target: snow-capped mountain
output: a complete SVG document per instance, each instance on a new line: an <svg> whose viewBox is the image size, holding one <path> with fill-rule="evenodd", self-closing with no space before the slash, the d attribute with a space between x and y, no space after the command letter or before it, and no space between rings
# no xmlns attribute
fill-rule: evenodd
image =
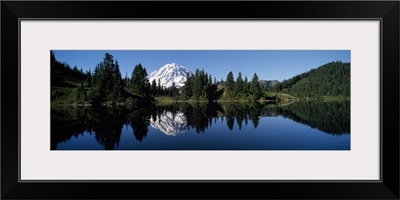
<svg viewBox="0 0 400 200"><path fill-rule="evenodd" d="M159 79L161 84L164 88L168 88L171 87L175 82L175 87L179 88L183 87L187 79L187 74L188 72L190 76L191 75L193 74L190 70L183 66L178 65L175 63L170 63L172 64L167 64L157 70L150 73L147 78L148 78L151 84L154 79L158 85L158 81Z"/></svg>
<svg viewBox="0 0 400 200"><path fill-rule="evenodd" d="M179 134L183 133L187 131L187 122L185 117L183 113L181 112L177 112L174 117L174 115L170 112L168 111L161 113L160 117L157 116L156 120L150 119L150 125L154 128L158 130L159 130L167 135L171 136L175 136Z"/></svg>

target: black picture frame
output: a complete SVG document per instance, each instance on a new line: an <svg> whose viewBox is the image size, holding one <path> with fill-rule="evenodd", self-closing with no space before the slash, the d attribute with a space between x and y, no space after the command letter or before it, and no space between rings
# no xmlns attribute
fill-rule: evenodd
<svg viewBox="0 0 400 200"><path fill-rule="evenodd" d="M252 2L226 1L216 2L206 1L200 2L178 1L171 2L161 1L157 2L121 1L112 2L100 1L62 1L58 2L48 1L1 1L1 8L1 192L1 199L126 199L201 199L205 198L230 199L372 199L399 199L399 62L399 13L400 3L396 1L355 1L351 2L339 1L256 1ZM128 19L154 18L185 19L313 19L337 19L341 20L354 19L381 19L381 57L382 61L381 66L381 107L382 155L381 160L382 180L378 182L288 182L284 181L266 182L213 182L209 181L161 182L102 182L104 183L68 181L55 183L25 182L19 182L18 164L19 160L18 123L20 111L19 104L18 72L19 60L19 22L20 18L29 19L107 19L111 18ZM171 11L162 12L160 8Z"/></svg>

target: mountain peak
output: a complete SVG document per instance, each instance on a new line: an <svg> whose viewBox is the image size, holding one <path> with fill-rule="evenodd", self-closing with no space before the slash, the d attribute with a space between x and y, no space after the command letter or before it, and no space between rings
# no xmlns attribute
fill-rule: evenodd
<svg viewBox="0 0 400 200"><path fill-rule="evenodd" d="M171 69L183 69L188 70L186 67L179 65L175 63L168 63L170 64L165 64L164 66L159 69L159 70L164 68Z"/></svg>
<svg viewBox="0 0 400 200"><path fill-rule="evenodd" d="M168 88L170 87L175 83L176 88L182 88L185 83L187 79L187 74L192 75L193 73L187 68L183 66L179 65L175 63L169 63L171 64L166 64L157 70L150 73L147 78L149 79L150 83L155 79L157 84L159 79L161 84L164 88Z"/></svg>

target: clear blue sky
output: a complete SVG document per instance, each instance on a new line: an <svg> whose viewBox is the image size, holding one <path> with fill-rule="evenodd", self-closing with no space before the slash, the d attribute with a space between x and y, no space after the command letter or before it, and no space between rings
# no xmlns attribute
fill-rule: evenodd
<svg viewBox="0 0 400 200"><path fill-rule="evenodd" d="M240 71L243 77L247 76L250 81L254 73L258 75L260 80L277 80L281 81L292 77L298 74L305 72L329 62L334 61L350 62L350 50L108 50L55 50L54 53L57 60L68 63L72 67L76 66L84 71L91 69L92 73L95 66L102 61L105 53L110 53L119 63L122 76L128 73L129 78L135 65L141 63L146 69L148 74L169 63L175 63L186 67L194 73L197 68L203 69L218 80L225 79L229 71L233 72L235 79Z"/></svg>

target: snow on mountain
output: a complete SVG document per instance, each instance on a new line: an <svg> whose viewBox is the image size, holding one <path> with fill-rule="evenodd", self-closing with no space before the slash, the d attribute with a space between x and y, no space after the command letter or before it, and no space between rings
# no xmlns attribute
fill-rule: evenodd
<svg viewBox="0 0 400 200"><path fill-rule="evenodd" d="M187 122L185 117L183 113L178 111L175 115L175 116L171 113L173 112L166 111L161 114L160 117L156 116L156 120L150 119L150 125L154 128L164 133L169 136L175 136L179 134L183 133L187 131Z"/></svg>
<svg viewBox="0 0 400 200"><path fill-rule="evenodd" d="M157 70L150 73L147 78L148 78L151 84L154 79L158 85L158 81L159 79L161 84L164 88L168 88L171 87L173 83L175 83L175 87L179 88L183 87L187 79L187 74L188 72L190 76L191 75L193 74L190 70L183 66L178 65L175 63L170 63L172 64L167 64Z"/></svg>

